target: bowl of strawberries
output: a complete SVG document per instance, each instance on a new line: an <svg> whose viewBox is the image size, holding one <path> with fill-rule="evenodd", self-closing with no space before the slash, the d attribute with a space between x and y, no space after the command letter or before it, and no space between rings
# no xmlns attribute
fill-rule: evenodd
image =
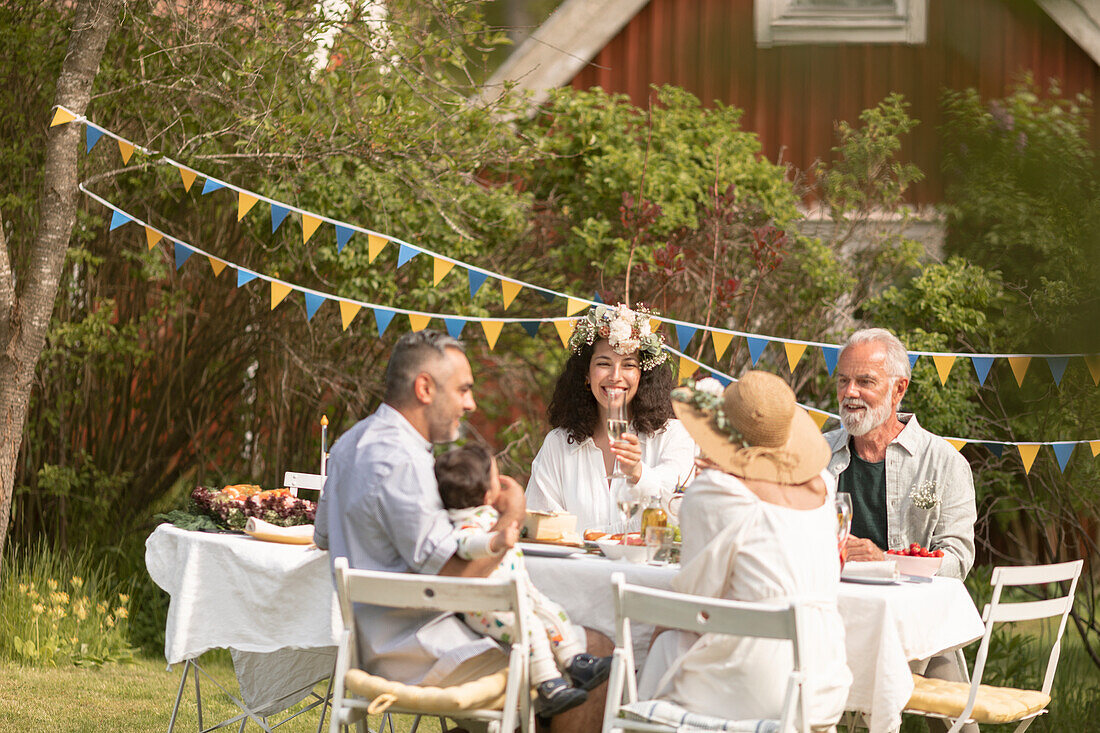
<svg viewBox="0 0 1100 733"><path fill-rule="evenodd" d="M632 532L630 533L608 535L595 540L604 556L612 560L623 560L634 563L645 563L647 556L647 549L640 533Z"/></svg>
<svg viewBox="0 0 1100 733"><path fill-rule="evenodd" d="M925 577L932 577L938 570L942 563L943 555L943 550L929 550L916 543L912 543L909 547L904 549L887 551L888 559L895 561L900 574L905 575Z"/></svg>

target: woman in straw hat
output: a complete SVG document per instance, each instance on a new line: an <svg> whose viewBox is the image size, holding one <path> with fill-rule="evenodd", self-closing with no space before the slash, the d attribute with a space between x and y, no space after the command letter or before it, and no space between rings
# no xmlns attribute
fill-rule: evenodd
<svg viewBox="0 0 1100 733"><path fill-rule="evenodd" d="M702 450L704 469L688 488L680 511L683 567L672 586L680 592L744 601L800 600L804 609L803 666L809 723L814 728L831 728L841 715L852 678L845 661L845 633L836 603L840 567L837 546L837 518L834 506L835 482L825 469L831 453L822 435L783 380L767 372L751 371L723 391L714 379L705 379L673 391L674 411ZM792 661L789 645L778 641L668 631L657 638L639 681L640 692L651 698L659 696L691 711L729 719L778 718Z"/></svg>
<svg viewBox="0 0 1100 733"><path fill-rule="evenodd" d="M528 510L566 511L578 516L578 529L606 528L623 522L618 506L620 498L638 504L650 496L670 498L678 483L684 483L694 472L695 445L672 412L669 394L674 384L662 338L651 330L649 312L643 308L632 309L622 305L594 307L579 320L569 342L571 354L556 384L548 412L552 427L533 463L526 494ZM608 431L609 407L611 400L624 400L629 427L617 442L610 439ZM625 478L611 478L616 459Z"/></svg>

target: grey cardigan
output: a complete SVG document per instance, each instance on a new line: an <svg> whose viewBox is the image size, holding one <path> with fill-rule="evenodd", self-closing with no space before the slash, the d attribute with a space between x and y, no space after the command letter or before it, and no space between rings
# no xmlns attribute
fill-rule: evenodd
<svg viewBox="0 0 1100 733"><path fill-rule="evenodd" d="M886 448L887 527L889 549L904 549L914 542L930 549L943 549L944 559L938 575L964 579L973 565L974 553L975 495L971 467L959 452L943 439L923 429L911 413L898 413L898 418L906 426ZM827 469L837 478L850 464L849 435L845 429L838 429L825 435L833 453ZM924 508L913 502L913 494L925 481L930 482L935 496L933 507Z"/></svg>

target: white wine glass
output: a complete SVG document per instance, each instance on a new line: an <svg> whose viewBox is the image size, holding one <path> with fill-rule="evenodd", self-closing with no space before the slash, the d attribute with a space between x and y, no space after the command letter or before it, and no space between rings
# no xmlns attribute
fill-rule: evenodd
<svg viewBox="0 0 1100 733"><path fill-rule="evenodd" d="M847 539L850 534L853 512L853 508L850 494L846 492L838 492L836 492L835 501L838 523L837 535L838 545L838 550L840 554L841 567L843 567L845 559L845 548Z"/></svg>
<svg viewBox="0 0 1100 733"><path fill-rule="evenodd" d="M608 407L607 432L610 444L619 441L624 433L628 431L628 424L626 406L626 390L608 390ZM627 474L622 469L616 455L612 472L608 477L610 479L627 478Z"/></svg>

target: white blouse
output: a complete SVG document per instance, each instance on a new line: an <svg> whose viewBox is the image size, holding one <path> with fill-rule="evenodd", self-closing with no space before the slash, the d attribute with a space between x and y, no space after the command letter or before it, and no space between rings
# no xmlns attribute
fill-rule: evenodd
<svg viewBox="0 0 1100 733"><path fill-rule="evenodd" d="M591 437L580 443L569 443L568 431L558 427L549 433L533 462L531 476L526 488L527 509L545 511L566 511L578 516L578 532L622 524L622 519L614 498L621 492L628 492L635 498L642 501L648 496L659 496L666 502L678 484L685 484L692 478L697 446L678 419L670 419L664 428L652 434L643 433L638 435L642 453L642 473L636 485L625 479L614 479L609 487L603 455Z"/></svg>

